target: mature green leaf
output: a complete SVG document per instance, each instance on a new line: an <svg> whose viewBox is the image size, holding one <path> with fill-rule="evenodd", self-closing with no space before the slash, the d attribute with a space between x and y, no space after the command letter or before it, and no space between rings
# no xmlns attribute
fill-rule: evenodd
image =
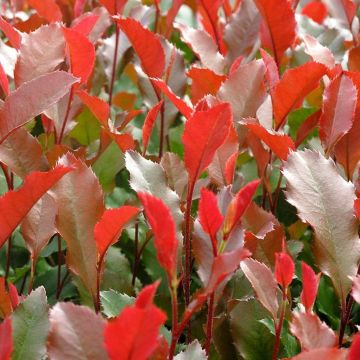
<svg viewBox="0 0 360 360"><path fill-rule="evenodd" d="M207 358L205 351L202 348L198 340L194 340L191 344L187 345L185 350L175 356L174 360L206 360Z"/></svg>
<svg viewBox="0 0 360 360"><path fill-rule="evenodd" d="M126 294L120 293L111 289L107 291L101 291L100 298L101 296L101 303L103 311L101 312L109 318L117 317L125 306L134 304L135 298L130 296Z"/></svg>
<svg viewBox="0 0 360 360"><path fill-rule="evenodd" d="M34 291L17 307L12 316L13 336L14 350L12 354L12 360L40 360L46 353L46 341L49 328L48 309L46 294L44 287L40 287Z"/></svg>

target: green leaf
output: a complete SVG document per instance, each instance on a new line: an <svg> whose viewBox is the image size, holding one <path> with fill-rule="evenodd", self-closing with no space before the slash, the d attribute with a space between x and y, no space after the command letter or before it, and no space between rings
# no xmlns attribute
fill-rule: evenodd
<svg viewBox="0 0 360 360"><path fill-rule="evenodd" d="M121 294L112 289L107 291L101 291L100 298L101 296L101 303L103 311L104 316L105 315L109 318L118 316L125 306L134 304L135 298L131 297L126 294Z"/></svg>
<svg viewBox="0 0 360 360"><path fill-rule="evenodd" d="M85 108L83 112L77 117L77 124L74 128L69 135L73 138L77 140L80 144L86 146L90 144L94 141L98 139L100 135L100 129L101 129L99 121L94 117L88 108Z"/></svg>
<svg viewBox="0 0 360 360"><path fill-rule="evenodd" d="M234 343L240 355L247 360L264 360L271 359L271 356L273 348L274 337L267 328L259 321L265 318L268 314L266 310L254 298L246 301L239 301L230 313L230 317L231 331L233 335Z"/></svg>
<svg viewBox="0 0 360 360"><path fill-rule="evenodd" d="M12 356L12 360L40 360L46 353L46 341L49 328L48 309L46 294L44 287L40 287L31 293L16 309L12 316L14 350Z"/></svg>
<svg viewBox="0 0 360 360"><path fill-rule="evenodd" d="M98 178L105 192L110 192L115 185L115 178L117 174L124 166L124 155L115 142L112 142L98 158L92 166L94 172Z"/></svg>

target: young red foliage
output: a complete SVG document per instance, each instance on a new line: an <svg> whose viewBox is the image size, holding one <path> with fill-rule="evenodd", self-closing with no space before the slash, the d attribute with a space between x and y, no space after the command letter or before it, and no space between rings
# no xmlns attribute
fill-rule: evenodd
<svg viewBox="0 0 360 360"><path fill-rule="evenodd" d="M0 64L0 86L4 92L6 96L8 96L10 91L9 88L9 82L7 76L3 67L1 63Z"/></svg>
<svg viewBox="0 0 360 360"><path fill-rule="evenodd" d="M150 194L140 192L138 195L144 207L144 210L146 217L150 224L154 235L154 243L157 253L157 257L160 264L166 271L170 279L176 278L176 264L178 245L178 241L176 237L176 227L173 218L169 209L162 200Z"/></svg>
<svg viewBox="0 0 360 360"><path fill-rule="evenodd" d="M153 304L153 299L159 282L146 286L139 294L134 305L125 307L118 317L108 322L105 327L104 334L104 338L105 344L110 360L140 360L148 358L156 348L158 344L159 327L166 321L166 315Z"/></svg>
<svg viewBox="0 0 360 360"><path fill-rule="evenodd" d="M191 118L190 117L186 123L182 138L182 141L184 145L184 158L185 166L189 174L190 183L194 183L201 174L211 162L216 151L224 142L228 135L232 121L232 114L230 105L227 103L222 103L206 111L201 111L195 112Z"/></svg>
<svg viewBox="0 0 360 360"><path fill-rule="evenodd" d="M119 208L105 210L99 222L95 225L94 230L94 236L96 243L97 248L99 255L99 262L103 259L107 250L110 246L114 244L118 241L123 229L126 225L129 222L136 217L139 212L138 208L131 206L126 206L126 205Z"/></svg>
<svg viewBox="0 0 360 360"><path fill-rule="evenodd" d="M14 48L18 50L20 48L21 42L21 35L18 30L15 29L10 23L5 20L0 15L0 30L3 31L6 36L9 40L11 44Z"/></svg>
<svg viewBox="0 0 360 360"><path fill-rule="evenodd" d="M324 20L327 16L327 9L325 5L322 2L318 1L311 1L304 6L301 12L301 14L306 16L310 18L319 24L322 24Z"/></svg>
<svg viewBox="0 0 360 360"><path fill-rule="evenodd" d="M137 21L128 17L127 19L115 19L118 25L125 34L132 45L141 62L142 68L146 75L157 78L162 76L165 68L165 57L164 50L158 37L149 30L145 28Z"/></svg>
<svg viewBox="0 0 360 360"><path fill-rule="evenodd" d="M10 318L8 316L0 325L0 360L11 360L11 354L13 350L12 328L12 323Z"/></svg>
<svg viewBox="0 0 360 360"><path fill-rule="evenodd" d="M327 68L321 64L313 62L308 62L294 69L288 69L285 73L283 77L273 90L272 97L276 128L279 129L285 122L286 117L290 111L300 105L306 95L318 86L319 81L326 72Z"/></svg>
<svg viewBox="0 0 360 360"><path fill-rule="evenodd" d="M148 113L145 119L142 131L143 148L143 152L145 155L147 148L148 144L153 128L159 112L161 108L163 105L163 101L160 101L160 102L153 106Z"/></svg>
<svg viewBox="0 0 360 360"><path fill-rule="evenodd" d="M357 333L353 338L352 344L349 350L348 359L346 360L356 360L360 359L360 333Z"/></svg>
<svg viewBox="0 0 360 360"><path fill-rule="evenodd" d="M193 113L193 109L189 106L187 105L185 101L178 97L163 80L159 79L151 79L152 83L166 95L169 99L186 118L190 118L191 114Z"/></svg>
<svg viewBox="0 0 360 360"><path fill-rule="evenodd" d="M227 239L230 234L236 225L237 225L247 208L250 204L253 197L260 183L260 180L254 180L242 188L236 195L232 200L227 210L225 218L224 225L223 229L224 239Z"/></svg>
<svg viewBox="0 0 360 360"><path fill-rule="evenodd" d="M58 22L62 21L62 14L60 9L58 5L55 0L27 0L29 5L35 9L39 15L45 19L49 22Z"/></svg>
<svg viewBox="0 0 360 360"><path fill-rule="evenodd" d="M201 191L198 214L199 214L199 221L203 229L210 237L212 244L214 256L216 256L217 252L217 234L223 222L224 218L220 212L215 194L205 188L202 188Z"/></svg>
<svg viewBox="0 0 360 360"><path fill-rule="evenodd" d="M292 46L296 36L295 29L296 27L295 16L289 1L285 0L254 0L267 25L271 39L272 51L277 65L280 66L282 57L286 49Z"/></svg>
<svg viewBox="0 0 360 360"><path fill-rule="evenodd" d="M307 312L311 312L313 306L316 298L317 293L320 280L321 272L317 276L312 268L304 262L301 262L302 276L302 283L303 289L301 295L301 301L305 308Z"/></svg>
<svg viewBox="0 0 360 360"><path fill-rule="evenodd" d="M226 76L217 74L209 69L204 68L200 68L193 66L187 73L188 77L192 79L191 92L191 100L194 105L199 101L205 96L209 94L215 96L220 88L221 84L226 80Z"/></svg>
<svg viewBox="0 0 360 360"><path fill-rule="evenodd" d="M86 91L82 90L77 90L76 94L81 100L89 109L93 114L103 125L107 126L107 122L109 118L110 114L110 109L108 103L99 98L98 97L89 95Z"/></svg>
<svg viewBox="0 0 360 360"><path fill-rule="evenodd" d="M274 270L276 281L283 287L281 288L286 289L291 283L294 275L295 269L295 265L293 260L291 256L284 252L280 252L282 253L276 253L275 256L275 272Z"/></svg>
<svg viewBox="0 0 360 360"><path fill-rule="evenodd" d="M87 0L75 0L74 7L74 13L75 17L78 17L83 13L85 5L86 5Z"/></svg>
<svg viewBox="0 0 360 360"><path fill-rule="evenodd" d="M99 16L97 15L89 15L85 17L84 17L71 28L74 30L75 30L85 36L88 37L95 25L99 19Z"/></svg>
<svg viewBox="0 0 360 360"><path fill-rule="evenodd" d="M359 220L360 218L360 198L358 198L354 201L354 206L355 214Z"/></svg>
<svg viewBox="0 0 360 360"><path fill-rule="evenodd" d="M75 30L67 28L62 29L68 48L69 55L70 61L70 70L73 75L79 78L81 83L86 83L88 79L92 72L95 62L95 50L94 46L87 38L87 37L80 33Z"/></svg>
<svg viewBox="0 0 360 360"><path fill-rule="evenodd" d="M297 134L295 144L296 148L300 146L306 138L316 127L319 121L321 114L321 110L318 110L313 114L308 117L300 126L297 132Z"/></svg>
<svg viewBox="0 0 360 360"><path fill-rule="evenodd" d="M238 157L239 153L237 152L235 152L229 157L225 164L225 177L226 185L230 185L233 181L235 172L236 165L236 161Z"/></svg>
<svg viewBox="0 0 360 360"><path fill-rule="evenodd" d="M246 126L250 131L260 139L278 156L280 160L286 160L290 152L295 150L295 145L292 139L288 136L284 134L276 133L270 130L268 130L260 125L255 123L247 123Z"/></svg>
<svg viewBox="0 0 360 360"><path fill-rule="evenodd" d="M331 153L335 145L351 128L353 123L357 101L357 91L355 86L351 80L345 74L334 79L325 90L322 109L322 114L319 120L319 135L326 153L327 154Z"/></svg>
<svg viewBox="0 0 360 360"><path fill-rule="evenodd" d="M5 278L1 277L0 278L0 318L3 319L10 315L17 306L19 302L19 299L16 287L11 283L8 283L8 288L6 288Z"/></svg>
<svg viewBox="0 0 360 360"><path fill-rule="evenodd" d="M125 5L127 0L99 0L99 1L107 10L111 15L116 15L121 14Z"/></svg>
<svg viewBox="0 0 360 360"><path fill-rule="evenodd" d="M6 193L0 199L0 247L3 245L11 234L20 223L36 202L59 180L66 174L72 170L71 168L60 166L58 166L47 172L34 172L26 177L21 188L15 191L10 191Z"/></svg>

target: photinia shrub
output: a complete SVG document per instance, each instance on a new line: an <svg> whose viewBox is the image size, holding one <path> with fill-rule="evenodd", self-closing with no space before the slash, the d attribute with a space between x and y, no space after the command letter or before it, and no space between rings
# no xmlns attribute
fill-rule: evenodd
<svg viewBox="0 0 360 360"><path fill-rule="evenodd" d="M0 360L83 360L146 360L235 359L360 360L360 165L360 71L359 0L2 0L0 10Z"/></svg>

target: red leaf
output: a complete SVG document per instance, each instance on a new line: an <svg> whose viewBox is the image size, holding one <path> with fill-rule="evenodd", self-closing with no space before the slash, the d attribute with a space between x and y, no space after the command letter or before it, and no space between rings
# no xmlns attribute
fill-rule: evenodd
<svg viewBox="0 0 360 360"><path fill-rule="evenodd" d="M296 26L295 16L289 1L285 0L254 0L267 25L270 34L273 54L277 65L280 66L281 60L285 50L293 44L296 34L295 30Z"/></svg>
<svg viewBox="0 0 360 360"><path fill-rule="evenodd" d="M82 90L80 90L76 92L76 94L81 100L89 109L93 114L103 125L107 126L107 124L110 114L110 110L109 106L106 102L99 98L98 97L89 95L86 91Z"/></svg>
<svg viewBox="0 0 360 360"><path fill-rule="evenodd" d="M119 240L119 238L123 229L127 223L137 216L139 209L135 207L131 206L124 206L114 209L109 209L104 212L99 222L95 225L94 232L94 236L96 243L100 259L99 262L101 262L108 248Z"/></svg>
<svg viewBox="0 0 360 360"><path fill-rule="evenodd" d="M191 91L191 100L194 105L206 95L210 94L215 96L220 88L221 84L227 79L224 75L219 75L209 69L204 68L200 68L193 66L187 73L188 77L192 78Z"/></svg>
<svg viewBox="0 0 360 360"><path fill-rule="evenodd" d="M236 195L232 200L227 210L223 229L224 239L228 238L228 237L234 228L238 223L246 210L250 204L253 197L260 183L260 180L254 180L242 188Z"/></svg>
<svg viewBox="0 0 360 360"><path fill-rule="evenodd" d="M253 134L257 136L260 139L278 156L280 160L286 160L291 150L295 151L295 146L291 138L284 134L280 134L266 129L260 125L255 123L246 123L246 127L251 130Z"/></svg>
<svg viewBox="0 0 360 360"><path fill-rule="evenodd" d="M276 253L275 256L275 270L274 272L276 281L283 287L283 289L287 288L291 283L293 278L295 269L295 265L292 258L286 253L282 252L280 253Z"/></svg>
<svg viewBox="0 0 360 360"><path fill-rule="evenodd" d="M6 318L0 326L0 360L11 360L11 354L13 350L12 328L11 318Z"/></svg>
<svg viewBox="0 0 360 360"><path fill-rule="evenodd" d="M165 67L165 57L164 50L158 37L153 33L144 27L137 21L128 17L127 19L116 19L117 24L127 37L141 61L141 65L144 72L150 77L162 77Z"/></svg>
<svg viewBox="0 0 360 360"><path fill-rule="evenodd" d="M11 93L6 99L2 107L0 107L0 144L16 129L23 125L34 117L40 114L52 106L68 92L73 84L78 80L71 75L63 71L57 71L42 76L23 84L16 90Z"/></svg>
<svg viewBox="0 0 360 360"><path fill-rule="evenodd" d="M97 15L90 14L90 15L83 17L74 25L73 25L72 29L75 30L85 36L88 37L100 17L101 16Z"/></svg>
<svg viewBox="0 0 360 360"><path fill-rule="evenodd" d="M176 95L164 81L160 79L151 79L151 82L165 94L169 99L178 109L186 118L189 118L193 112L193 109L187 105L185 101L184 101Z"/></svg>
<svg viewBox="0 0 360 360"><path fill-rule="evenodd" d="M70 62L71 66L70 67L71 73L75 76L79 78L81 83L86 83L88 79L92 72L94 66L95 60L95 52L94 45L83 35L75 30L67 28L62 28L64 35L68 47Z"/></svg>
<svg viewBox="0 0 360 360"><path fill-rule="evenodd" d="M150 137L156 120L159 112L161 108L163 105L163 101L160 101L160 102L153 106L148 113L145 119L144 124L142 130L143 151L144 155L146 152L147 148Z"/></svg>
<svg viewBox="0 0 360 360"><path fill-rule="evenodd" d="M36 10L38 14L49 22L58 22L62 21L62 14L60 9L55 0L28 0L28 4Z"/></svg>
<svg viewBox="0 0 360 360"><path fill-rule="evenodd" d="M360 333L357 333L353 338L352 344L349 350L348 359L346 360L356 360L360 359Z"/></svg>
<svg viewBox="0 0 360 360"><path fill-rule="evenodd" d="M0 30L4 32L5 35L9 40L11 44L15 49L19 50L21 43L21 35L18 30L17 30L9 23L0 16Z"/></svg>
<svg viewBox="0 0 360 360"><path fill-rule="evenodd" d="M205 188L202 188L201 191L198 214L199 216L199 221L204 231L209 234L211 239L213 248L214 256L216 256L217 252L217 234L223 222L224 218L220 212L215 194Z"/></svg>
<svg viewBox="0 0 360 360"><path fill-rule="evenodd" d="M166 315L152 303L158 284L159 283L155 283L146 287L140 292L134 305L125 308L116 319L109 321L105 327L104 336L105 340L105 344L110 360L136 360L147 359L157 347L160 326L166 321Z"/></svg>
<svg viewBox="0 0 360 360"><path fill-rule="evenodd" d="M177 257L178 241L176 237L176 227L173 218L169 209L162 200L153 196L150 194L140 192L138 195L143 204L146 217L152 229L154 236L154 245L156 249L159 263L166 271L170 279L176 278L176 261Z"/></svg>
<svg viewBox="0 0 360 360"><path fill-rule="evenodd" d="M75 18L78 18L83 13L85 5L86 5L87 0L75 0L74 9L74 14Z"/></svg>
<svg viewBox="0 0 360 360"><path fill-rule="evenodd" d="M131 150L135 148L135 143L133 137L129 134L114 134L110 135L112 136L114 140L121 150L121 151L125 153L127 150Z"/></svg>
<svg viewBox="0 0 360 360"><path fill-rule="evenodd" d="M8 290L6 287L5 283L5 279L2 277L0 277L0 318L3 319L11 315L11 314L18 304L18 296L16 287L12 284L8 282Z"/></svg>
<svg viewBox="0 0 360 360"><path fill-rule="evenodd" d="M232 184L234 177L235 170L236 166L236 162L239 154L237 151L231 155L226 162L225 167L225 175L226 185L228 185Z"/></svg>
<svg viewBox="0 0 360 360"><path fill-rule="evenodd" d="M15 191L9 191L0 198L0 246L1 247L37 201L59 180L72 169L62 166L58 166L47 172L34 172L26 177L21 188Z"/></svg>
<svg viewBox="0 0 360 360"><path fill-rule="evenodd" d="M8 96L10 91L9 88L9 82L7 76L3 67L1 63L0 64L0 86L4 92L6 96Z"/></svg>
<svg viewBox="0 0 360 360"><path fill-rule="evenodd" d="M295 144L296 148L299 147L306 138L316 127L319 121L321 114L321 110L318 110L318 111L308 117L300 126L297 132L296 140Z"/></svg>
<svg viewBox="0 0 360 360"><path fill-rule="evenodd" d="M343 75L334 79L325 90L323 97L322 114L319 121L319 135L323 145L326 154L330 154L335 145L351 128L353 123L357 100L357 93L356 88L351 80L347 76Z"/></svg>
<svg viewBox="0 0 360 360"><path fill-rule="evenodd" d="M283 77L275 88L272 96L275 119L276 129L278 129L284 124L286 117L290 111L297 107L303 100L306 95L318 86L319 81L328 69L322 64L312 62L308 62L296 68L290 69L286 71Z"/></svg>
<svg viewBox="0 0 360 360"><path fill-rule="evenodd" d="M311 311L315 301L318 289L321 273L316 275L312 268L304 262L301 262L302 274L302 283L303 289L301 295L301 301L307 311L309 312Z"/></svg>
<svg viewBox="0 0 360 360"><path fill-rule="evenodd" d="M322 24L324 20L327 16L327 9L325 5L321 2L317 1L313 1L308 3L302 8L301 14L306 16L310 18L316 22L320 24Z"/></svg>
<svg viewBox="0 0 360 360"><path fill-rule="evenodd" d="M207 167L211 162L217 149L223 144L227 137L232 123L232 116L231 109L228 103L222 103L206 111L199 111L194 113L192 117L187 120L183 134L182 139L184 146L184 158L185 166L189 174L190 183L196 184L194 183L200 175Z"/></svg>
<svg viewBox="0 0 360 360"><path fill-rule="evenodd" d="M114 15L121 14L125 5L127 0L99 0L99 1L107 10L111 15Z"/></svg>

